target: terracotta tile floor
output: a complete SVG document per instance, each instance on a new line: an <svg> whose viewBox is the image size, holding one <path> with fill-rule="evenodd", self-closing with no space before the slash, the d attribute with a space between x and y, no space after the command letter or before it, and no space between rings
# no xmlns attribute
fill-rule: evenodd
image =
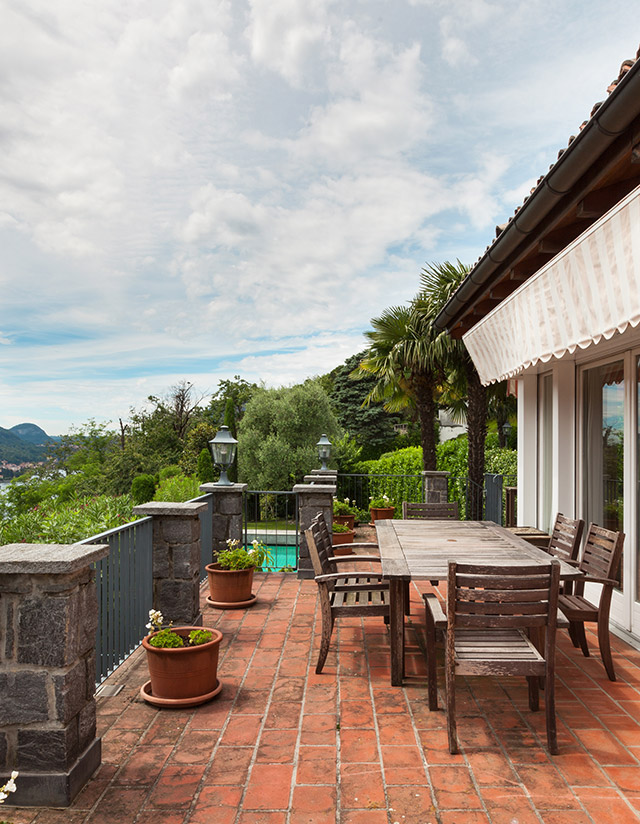
<svg viewBox="0 0 640 824"><path fill-rule="evenodd" d="M257 575L259 602L249 610L220 612L204 605L205 623L225 633L219 674L225 688L211 703L189 711L156 709L142 702L137 693L148 674L140 649L109 680L126 685L118 696L98 700L99 728L103 743L103 765L68 811L3 809L15 824L356 824L599 824L637 822L640 812L640 653L614 638L613 643L618 682L610 684L597 654L587 660L570 646L566 632L561 632L558 653L558 708L560 755L551 758L546 752L544 714L528 711L525 679L459 679L458 726L463 753L452 757L447 750L445 714L426 709L423 661L415 628L421 621L419 592L412 591L413 609L408 629L407 678L404 688L390 687L386 630L381 619L343 620L334 631L333 646L322 676L314 673L320 626L314 581L298 581L294 575Z"/></svg>

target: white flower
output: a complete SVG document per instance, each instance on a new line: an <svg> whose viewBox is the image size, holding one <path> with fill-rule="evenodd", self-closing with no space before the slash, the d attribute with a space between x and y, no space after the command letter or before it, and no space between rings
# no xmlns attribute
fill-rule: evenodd
<svg viewBox="0 0 640 824"><path fill-rule="evenodd" d="M15 782L19 774L18 771L13 770L11 774L11 777L3 787L0 787L0 803L3 803L11 792L15 792L17 788Z"/></svg>
<svg viewBox="0 0 640 824"><path fill-rule="evenodd" d="M160 629L164 621L163 615L159 610L151 609L149 612L149 622L146 626L147 629L156 630Z"/></svg>

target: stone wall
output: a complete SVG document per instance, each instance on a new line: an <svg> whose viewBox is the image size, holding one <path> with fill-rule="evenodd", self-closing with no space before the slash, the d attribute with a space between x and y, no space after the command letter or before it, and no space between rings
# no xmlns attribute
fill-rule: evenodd
<svg viewBox="0 0 640 824"><path fill-rule="evenodd" d="M95 647L98 612L94 572L88 565L107 554L108 546L16 544L0 547L0 743L0 772L7 775L14 769L19 771L18 791L11 798L11 803L22 806L67 806L100 763L100 740L96 739L95 676Z"/></svg>

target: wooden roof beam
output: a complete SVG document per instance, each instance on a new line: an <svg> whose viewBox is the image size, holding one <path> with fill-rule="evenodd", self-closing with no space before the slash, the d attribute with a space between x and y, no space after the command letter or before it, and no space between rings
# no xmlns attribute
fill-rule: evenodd
<svg viewBox="0 0 640 824"><path fill-rule="evenodd" d="M591 192L588 194L578 203L576 213L579 218L599 218L608 211L623 197L631 191L637 183L637 178L632 178L621 181Z"/></svg>

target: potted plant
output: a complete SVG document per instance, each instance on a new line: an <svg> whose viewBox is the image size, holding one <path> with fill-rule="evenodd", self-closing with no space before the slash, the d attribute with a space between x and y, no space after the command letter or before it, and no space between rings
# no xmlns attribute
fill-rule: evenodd
<svg viewBox="0 0 640 824"><path fill-rule="evenodd" d="M208 577L210 593L206 600L210 605L222 609L242 608L252 605L258 597L252 593L253 575L256 568L260 568L272 562L271 555L263 543L253 540L251 549L245 549L236 538L227 540L228 549L219 553L216 562L205 566Z"/></svg>
<svg viewBox="0 0 640 824"><path fill-rule="evenodd" d="M353 551L349 544L353 543L355 531L349 528L346 524L342 524L334 522L332 526L333 535L332 546L337 549L334 549L334 555L342 555L353 554Z"/></svg>
<svg viewBox="0 0 640 824"><path fill-rule="evenodd" d="M389 519L393 518L395 507L391 505L390 500L386 494L379 496L370 498L370 506L371 524L375 523L376 520Z"/></svg>
<svg viewBox="0 0 640 824"><path fill-rule="evenodd" d="M187 707L199 705L209 700L219 693L222 687L217 677L218 655L222 634L219 630L207 627L182 626L173 628L172 623L163 628L163 615L157 610L150 610L147 628L152 631L143 639L142 644L146 652L150 678L141 688L140 694L144 700L156 706L167 707Z"/></svg>
<svg viewBox="0 0 640 824"><path fill-rule="evenodd" d="M333 523L336 523L346 525L350 530L354 530L356 507L352 506L349 498L345 498L342 502L336 497L333 498Z"/></svg>

